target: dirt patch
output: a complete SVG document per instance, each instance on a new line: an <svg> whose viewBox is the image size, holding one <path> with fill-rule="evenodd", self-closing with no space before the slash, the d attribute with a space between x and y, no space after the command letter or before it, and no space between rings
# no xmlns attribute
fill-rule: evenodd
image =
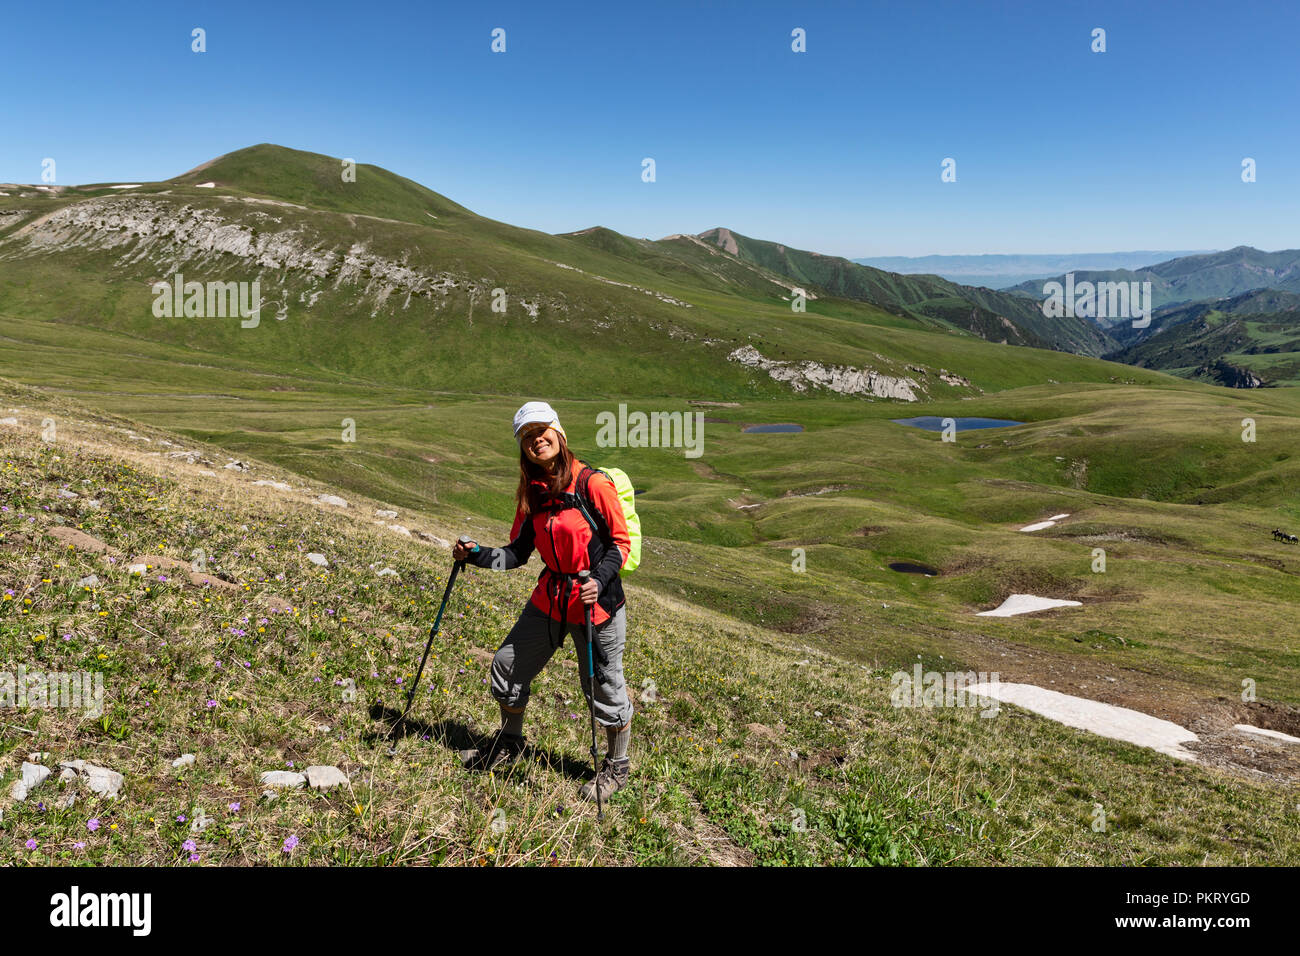
<svg viewBox="0 0 1300 956"><path fill-rule="evenodd" d="M779 732L760 723L755 722L746 725L746 729L753 735L762 739L776 742L779 738Z"/></svg>
<svg viewBox="0 0 1300 956"><path fill-rule="evenodd" d="M1191 550L1195 550L1190 541L1176 536L1144 528L1128 526L1111 526L1085 522L1078 522L1053 529L1051 537L1069 538L1089 543L1114 541L1146 543L1161 546L1177 546Z"/></svg>
<svg viewBox="0 0 1300 956"><path fill-rule="evenodd" d="M210 586L217 589L235 592L241 588L237 583L225 580L214 574L192 570L190 564L182 560L163 555L142 555L131 559L129 564L134 565L144 564L147 572L162 570L175 572L197 587Z"/></svg>
<svg viewBox="0 0 1300 956"><path fill-rule="evenodd" d="M25 547L31 543L31 539L22 532L15 531L7 534L0 539L0 549L9 550L16 550Z"/></svg>
<svg viewBox="0 0 1300 956"><path fill-rule="evenodd" d="M850 533L854 536L866 537L884 533L890 530L887 526L869 525L858 528Z"/></svg>
<svg viewBox="0 0 1300 956"><path fill-rule="evenodd" d="M996 562L991 556L979 554L967 554L957 556L945 563L940 570L943 575L958 575L993 566Z"/></svg>
<svg viewBox="0 0 1300 956"><path fill-rule="evenodd" d="M700 477L713 480L719 480L722 476L712 466L702 462L696 461L690 461L690 466L695 472Z"/></svg>
<svg viewBox="0 0 1300 956"><path fill-rule="evenodd" d="M65 526L57 526L46 529L46 533L59 542L77 549L121 558L126 556L122 551L78 529Z"/></svg>
<svg viewBox="0 0 1300 956"><path fill-rule="evenodd" d="M141 555L131 559L130 564L145 564L149 569L174 570L182 571L188 574L191 569L189 564L182 560L162 555Z"/></svg>
<svg viewBox="0 0 1300 956"><path fill-rule="evenodd" d="M1138 592L1111 585L1100 585L1091 579L1074 577L1064 577L1042 569L1019 567L998 567L995 572L996 580L990 608L999 606L1013 594L1037 594L1059 599L1078 600L1085 604L1131 601L1141 597Z"/></svg>
<svg viewBox="0 0 1300 956"><path fill-rule="evenodd" d="M490 665L493 661L495 656L494 652L481 648L475 647L471 647L468 652L469 657L482 663Z"/></svg>
<svg viewBox="0 0 1300 956"><path fill-rule="evenodd" d="M263 604L273 611L280 612L286 612L292 610L292 605L284 599L276 595L270 594L263 594L258 597Z"/></svg>
<svg viewBox="0 0 1300 956"><path fill-rule="evenodd" d="M839 619L839 614L836 610L817 605L810 605L799 610L794 619L782 625L776 626L776 629L784 633L795 634L805 634L819 632L825 630Z"/></svg>
<svg viewBox="0 0 1300 956"><path fill-rule="evenodd" d="M846 485L834 485L830 486L825 486L815 491L809 492L795 492L792 490L788 490L782 494L782 498L801 497L813 497L849 489L854 486Z"/></svg>
<svg viewBox="0 0 1300 956"><path fill-rule="evenodd" d="M190 579L191 583L197 586L209 586L221 590L233 592L240 590L240 586L236 583L227 581L209 574L200 572L190 572Z"/></svg>
<svg viewBox="0 0 1300 956"><path fill-rule="evenodd" d="M1300 745L1293 743L1245 733L1236 729L1238 723L1300 736L1300 710L1287 705L1261 702L1246 703L1228 698L1201 701L1186 725L1201 737L1199 744L1191 747L1203 763L1225 770L1294 782L1300 781Z"/></svg>

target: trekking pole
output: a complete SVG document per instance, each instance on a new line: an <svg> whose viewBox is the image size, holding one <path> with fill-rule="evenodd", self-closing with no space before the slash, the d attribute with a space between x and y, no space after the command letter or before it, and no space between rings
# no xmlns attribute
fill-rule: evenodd
<svg viewBox="0 0 1300 956"><path fill-rule="evenodd" d="M603 820L603 808L600 788L595 715L594 708L594 686L595 678L594 671L592 606L584 602L586 638L588 650L589 689L588 700L591 717L591 754L596 775L593 785L596 793L598 809L598 822ZM578 574L579 581L584 585L589 581L591 571L582 569Z"/></svg>
<svg viewBox="0 0 1300 956"><path fill-rule="evenodd" d="M454 584L460 570L464 567L465 560L454 562L453 570L447 583L439 610L432 626L427 644L416 675L409 691L405 708L400 717L394 722L390 737L405 718L411 709L416 691L433 642L439 631L442 617ZM469 544L473 540L463 534L459 539L459 544ZM472 550L478 551L477 546Z"/></svg>

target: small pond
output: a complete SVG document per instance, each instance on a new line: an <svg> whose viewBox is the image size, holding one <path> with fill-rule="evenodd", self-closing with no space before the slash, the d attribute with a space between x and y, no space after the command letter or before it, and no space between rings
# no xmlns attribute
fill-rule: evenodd
<svg viewBox="0 0 1300 956"><path fill-rule="evenodd" d="M757 424L744 427L742 431L746 433L792 433L803 432L804 429L802 425L791 423L775 423L771 424Z"/></svg>
<svg viewBox="0 0 1300 956"><path fill-rule="evenodd" d="M925 565L913 562L908 562L899 561L892 562L887 566L893 571L912 574L920 574L929 577L936 576L940 573L938 570Z"/></svg>
<svg viewBox="0 0 1300 956"><path fill-rule="evenodd" d="M1007 427L1026 424L1020 421L975 417L954 417L956 431ZM912 418L890 420L896 423L931 431L943 431L945 418L934 416L922 416Z"/></svg>

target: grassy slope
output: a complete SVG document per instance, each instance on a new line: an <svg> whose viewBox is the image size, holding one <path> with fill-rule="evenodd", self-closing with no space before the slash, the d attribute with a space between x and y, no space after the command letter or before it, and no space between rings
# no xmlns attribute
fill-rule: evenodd
<svg viewBox="0 0 1300 956"><path fill-rule="evenodd" d="M671 609L674 596L728 612L740 633L885 670L921 654L1067 687L1179 719L1209 699L1235 696L1245 676L1272 702L1300 702L1291 625L1300 555L1267 539L1271 526L1300 527L1296 444L1300 405L1292 389L1237 394L1065 353L1002 347L844 299L818 299L794 316L771 279L684 239L647 243L611 235L551 237L472 217L466 227L371 222L362 216L276 208L276 216L335 242L361 241L394 257L414 251L429 268L463 267L524 292L559 290L569 310L497 317L454 297L441 305L358 302L358 288L324 289L314 309L303 308L293 284L291 320L245 331L208 322L160 322L149 315L148 263L124 267L119 252L85 250L0 263L0 372L326 483L427 514L443 528L486 527L504 535L516 451L502 425L524 398L552 398L579 453L627 468L641 488L650 557L637 579ZM774 358L865 365L904 375L909 364L927 365L934 402L922 407L814 394L802 396L725 360L727 351L746 342ZM687 400L735 401L737 408L707 408L705 457L692 463L677 450L595 449L595 416L624 402L646 410L696 410ZM1035 423L1011 432L963 433L955 446L886 421L912 414L983 414ZM1079 597L1086 607L1055 615L999 620L973 616L1015 589ZM185 201L246 213L238 195L164 185ZM686 300L690 309L550 265L549 259ZM795 420L809 426L801 435L741 435L741 422ZM770 663L753 669L788 708L806 706L808 697L785 698L787 672ZM899 558L928 561L946 572L934 580L894 574L883 565ZM1044 534L1020 534L1018 526L1063 510L1076 518ZM570 372L575 352L618 375L577 381ZM55 198L11 197L0 202L33 210L75 201L71 191ZM934 383L939 367L965 375L989 395ZM861 752L881 774L897 773L892 752ZM966 741L956 723L927 725L933 751L948 732ZM1105 576L1089 572L1092 549L1103 544L1111 561ZM1241 443L1240 420L1256 417L1260 440ZM357 421L357 442L340 444L342 419ZM807 572L791 573L793 547L807 550ZM944 858L932 843L917 859ZM277 187L250 181L248 193Z"/></svg>
<svg viewBox="0 0 1300 956"><path fill-rule="evenodd" d="M657 688L657 701L640 703L634 738L635 785L615 797L603 827L573 797L583 771L585 725L568 647L536 683L528 728L535 750L525 769L504 779L467 775L447 749L495 722L481 651L495 646L526 596L532 576L471 571L458 587L419 696L416 731L385 757L371 705L398 703L443 586L447 553L372 526L368 517L379 502L355 498L347 513L312 503L310 494L251 488L258 477L302 479L254 462L252 472L203 478L197 467L150 456L123 434L129 427L159 443L166 433L84 410L48 395L6 385L5 406L18 405L22 425L1 432L0 471L10 509L0 515L0 572L15 595L0 606L0 640L7 657L49 670L98 669L106 674L108 705L100 722L53 710L10 713L3 729L5 780L29 750L49 750L54 760L83 757L125 773L124 799L53 810L56 784L7 811L0 825L0 862L180 863L192 836L204 863L765 863L1084 863L1105 864L1296 863L1294 795L1065 728L1006 707L992 720L965 709L913 710L889 706L889 676L807 648L802 639L745 624L631 585L633 624L626 666L630 685ZM239 586L223 592L128 575L82 551L60 547L43 532L61 520L124 550L186 558L200 546ZM326 793L288 792L271 804L259 799L258 773L290 763L338 765L354 774L350 788ZM197 837L177 817L194 818L199 807L215 822ZM59 423L57 443L42 443L34 427L47 416ZM401 521L450 535L455 530L404 512ZM269 614L263 601L270 594L285 598L294 610ZM170 768L181 751L200 755L192 770ZM1108 812L1106 833L1090 829L1097 802ZM338 683L355 680L357 701L344 703ZM328 571L304 560L313 549L330 556ZM102 583L88 591L75 583L92 572ZM505 831L490 826L497 808L504 810ZM291 835L301 842L291 855L281 849ZM375 576L384 565L401 578Z"/></svg>

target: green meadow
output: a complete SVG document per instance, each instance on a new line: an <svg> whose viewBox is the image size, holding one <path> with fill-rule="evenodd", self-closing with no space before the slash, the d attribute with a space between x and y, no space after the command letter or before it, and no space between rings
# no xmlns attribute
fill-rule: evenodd
<svg viewBox="0 0 1300 956"><path fill-rule="evenodd" d="M11 759L37 749L115 755L135 792L116 812L126 839L99 841L86 858L112 863L173 863L182 838L165 823L194 801L257 808L223 820L205 860L269 863L295 827L312 836L298 860L340 863L1293 863L1298 760L1279 744L1240 754L1233 722L1300 734L1300 548L1273 540L1272 528L1300 532L1300 393L1294 388L1231 390L1071 353L999 344L940 317L900 314L822 293L794 312L782 277L686 238L640 241L602 230L555 237L486 220L409 180L366 166L349 192L326 157L259 146L125 196L90 187L0 198L0 281L0 413L20 420L1 431L6 533L0 569L15 596L0 619L0 648L9 658L82 666L106 652L121 695L104 723L35 713L0 731ZM519 469L510 416L532 398L552 402L579 457L630 474L645 535L643 563L631 579L630 683L654 679L665 703L643 707L634 747L641 784L616 798L618 821L605 831L572 798L584 751L576 677L553 665L540 680L539 750L523 783L464 781L446 741L492 727L494 710L479 673L521 605L533 575L470 574L420 713L430 733L404 738L395 762L374 742L382 721L314 680L354 678L366 705L392 705L397 679L409 680L450 564L446 551L374 525L373 508L397 509L402 525L503 544ZM1202 766L1077 731L1009 707L994 721L967 712L890 707L889 675L920 660L927 668L987 671L1171 718L1203 735ZM211 595L110 574L93 613L76 582L100 565L38 533L52 523L76 526L124 551L186 558L201 540L224 555L243 593ZM151 285L180 272L197 281L260 281L265 304L256 329L228 318L156 318ZM599 447L599 422L618 409L701 417L701 455L683 447ZM792 375L863 369L916 383L918 402L792 385L729 357L748 345ZM304 793L261 804L256 774L288 762L344 762L359 773L349 796ZM27 858L20 835L42 829L48 862L74 861L71 815L37 820L25 804L0 820L0 862ZM957 432L955 442L890 420L920 416L1012 418L1021 426ZM173 231L196 214L261 247L262 262ZM260 636L229 631L257 594L272 592L295 607ZM979 617L1015 592L1079 601L1081 606L1010 618ZM350 500L346 514L247 483L274 479ZM198 747L209 757L180 777L155 757ZM1123 805L1109 834L1088 827L1094 802ZM85 482L103 491L99 511L57 493ZM483 819L498 805L520 825L497 841ZM237 688L213 661L236 657L256 664ZM201 450L217 477L162 453L177 446ZM59 214L85 203L110 203L85 222L60 225ZM304 563L298 547L336 555L327 573ZM745 434L747 424L802 424L800 433ZM35 437L47 416L64 436L51 444ZM890 570L894 562L925 564L933 577ZM1056 525L1028 533L1019 528L1064 513ZM252 464L246 476L222 468L232 458ZM411 275L452 277L436 290ZM386 562L402 580L374 577Z"/></svg>

